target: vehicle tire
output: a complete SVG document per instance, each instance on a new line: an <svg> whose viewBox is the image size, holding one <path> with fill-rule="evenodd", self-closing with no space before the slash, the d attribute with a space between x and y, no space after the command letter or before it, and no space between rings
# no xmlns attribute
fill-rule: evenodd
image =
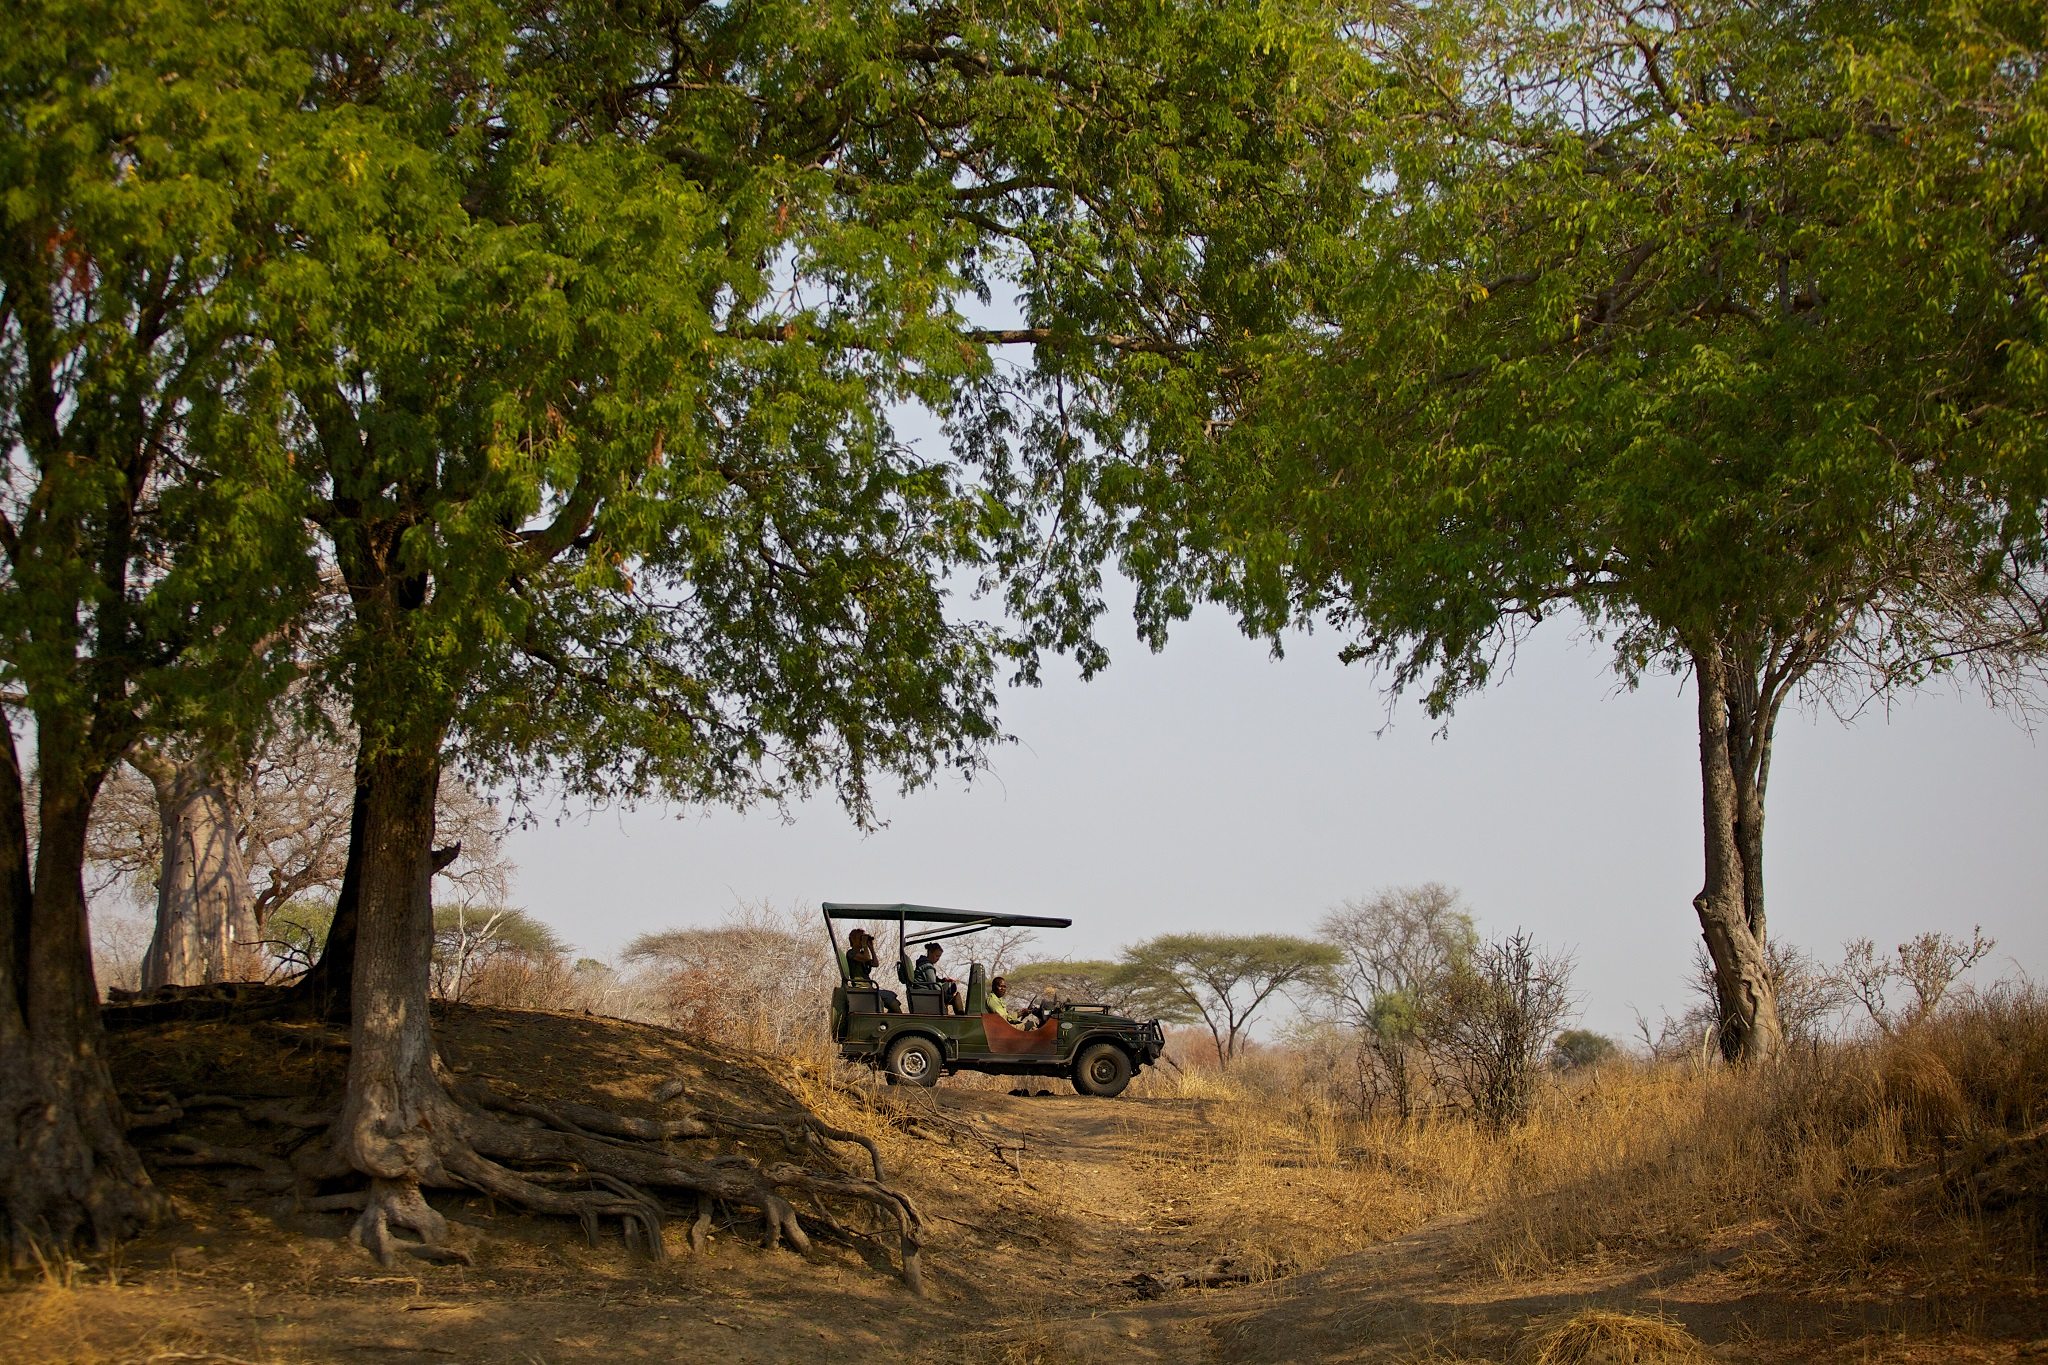
<svg viewBox="0 0 2048 1365"><path fill-rule="evenodd" d="M927 1036L913 1035L900 1038L890 1047L886 1059L886 1073L893 1083L929 1087L935 1084L943 1068L943 1058L938 1045Z"/></svg>
<svg viewBox="0 0 2048 1365"><path fill-rule="evenodd" d="M1115 1043L1099 1042L1085 1047L1077 1057L1073 1068L1072 1083L1080 1094L1104 1098L1117 1096L1127 1087L1132 1075L1132 1065L1129 1055Z"/></svg>

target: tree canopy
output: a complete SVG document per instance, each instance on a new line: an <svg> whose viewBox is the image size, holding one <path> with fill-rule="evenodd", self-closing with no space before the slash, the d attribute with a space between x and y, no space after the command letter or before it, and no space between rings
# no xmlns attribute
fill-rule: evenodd
<svg viewBox="0 0 2048 1365"><path fill-rule="evenodd" d="M1315 940L1275 934L1247 935L1169 934L1127 948L1110 982L1124 991L1125 1006L1143 1014L1200 1023L1209 1031L1221 1065L1228 1067L1249 1039L1249 1025L1275 994L1291 988L1317 985L1342 958L1337 948Z"/></svg>
<svg viewBox="0 0 2048 1365"><path fill-rule="evenodd" d="M1944 669L2037 664L2044 623L2044 370L2042 16L2029 6L1880 7L1815 0L1780 5L1470 0L1401 10L1347 31L1365 99L1326 104L1368 166L1359 199L1304 200L1293 271L1274 276L1284 315L1246 316L1222 402L1170 412L1110 405L1094 416L1107 448L1092 486L1110 493L1090 529L1140 581L1141 622L1157 637L1200 596L1227 603L1254 634L1325 625L1438 716L1496 674L1536 622L1569 613L1610 644L1624 680L1658 668L1690 674L1699 694L1706 882L1695 904L1719 972L1730 1055L1768 1056L1780 1038L1764 956L1763 817L1775 717L1795 690L1905 686Z"/></svg>

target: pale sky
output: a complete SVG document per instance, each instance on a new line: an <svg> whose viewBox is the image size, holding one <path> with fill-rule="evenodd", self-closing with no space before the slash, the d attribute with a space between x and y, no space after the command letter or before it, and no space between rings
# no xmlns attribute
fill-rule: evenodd
<svg viewBox="0 0 2048 1365"><path fill-rule="evenodd" d="M828 797L796 809L786 824L772 812L602 812L514 834L514 897L591 955L607 958L641 931L713 923L738 902L903 901L1074 918L1033 946L1039 956L1094 957L1165 930L1307 933L1336 902L1387 886L1437 880L1461 889L1485 933L1523 927L1576 955L1583 1026L1627 1039L1635 1016L1681 1011L1697 923L1689 902L1702 877L1693 699L1675 678L1619 692L1600 651L1559 619L1536 630L1511 675L1461 705L1445 738L1413 702L1389 714L1369 672L1338 663L1334 636L1297 638L1278 662L1216 611L1203 611L1156 657L1133 639L1126 614L1105 619L1113 666L1086 684L1062 661L1047 665L1045 687L1004 693L1003 727L1016 738L971 785L954 779L883 807L888 826L864 837ZM1773 933L1832 958L1852 935L1891 945L1920 930L1985 928L1999 943L1987 974L2048 974L2048 749L2010 719L1943 687L1851 725L1789 709L1779 726L1767 826L1767 895Z"/></svg>

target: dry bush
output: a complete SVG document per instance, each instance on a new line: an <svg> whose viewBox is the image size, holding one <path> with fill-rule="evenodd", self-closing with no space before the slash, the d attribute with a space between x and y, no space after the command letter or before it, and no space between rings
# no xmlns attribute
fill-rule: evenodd
<svg viewBox="0 0 2048 1365"><path fill-rule="evenodd" d="M690 1035L771 1053L810 1054L827 1047L826 1022L837 972L814 914L803 910L754 905L737 907L721 924L642 935L626 948L623 960L640 968L652 1000L651 1020Z"/></svg>
<svg viewBox="0 0 2048 1365"><path fill-rule="evenodd" d="M1974 1154L1989 1154L2048 1120L2048 999L2019 987L1968 1002L1904 1035L1811 1051L1763 1072L1669 1064L1604 1068L1583 1085L1562 1084L1543 1096L1529 1122L1503 1137L1490 1178L1492 1205L1464 1239L1469 1259L1506 1275L1530 1273L1627 1245L1692 1251L1734 1238L1761 1264L1804 1264L1860 1274L1881 1265L1926 1267L1983 1262L2009 1244L2032 1254L2024 1213L1989 1221L1943 1172Z"/></svg>
<svg viewBox="0 0 2048 1365"><path fill-rule="evenodd" d="M1589 1308L1558 1321L1535 1324L1525 1336L1515 1356L1516 1365L1702 1365L1710 1359L1699 1341L1684 1326L1664 1319Z"/></svg>

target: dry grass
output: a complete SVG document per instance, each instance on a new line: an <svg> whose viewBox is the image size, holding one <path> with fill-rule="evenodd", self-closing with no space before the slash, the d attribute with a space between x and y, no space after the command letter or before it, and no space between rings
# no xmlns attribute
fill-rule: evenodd
<svg viewBox="0 0 2048 1365"><path fill-rule="evenodd" d="M1885 1273L1928 1282L1960 1274L2033 1275L2048 1211L2037 1194L1991 1209L1953 1177L2048 1122L2048 998L2023 986L1963 1002L1926 1024L1898 1035L1805 1051L1761 1072L1689 1063L1618 1063L1547 1085L1525 1124L1497 1136L1456 1115L1361 1119L1322 1098L1311 1075L1284 1049L1264 1049L1225 1072L1203 1067L1146 1072L1133 1093L1200 1109L1202 1140L1168 1156L1187 1170L1184 1217L1234 1229L1226 1250L1277 1275L1310 1267L1456 1210L1478 1212L1455 1242L1466 1269L1506 1280L1648 1256L1704 1254L1762 1275L1795 1271L1815 1283Z"/></svg>
<svg viewBox="0 0 2048 1365"><path fill-rule="evenodd" d="M1465 1240L1471 1261L1508 1277L1626 1248L1685 1251L1735 1244L1760 1268L1802 1266L1825 1275L1865 1274L1881 1267L1948 1274L2001 1262L2008 1269L2030 1269L2036 1245L2026 1209L1993 1218L1944 1177L1975 1155L1990 1152L2048 1119L2048 1001L2025 989L1969 1003L1907 1034L1804 1054L1763 1073L1675 1065L1611 1067L1548 1095L1528 1124L1479 1156L1459 1152L1454 1166L1469 1163L1471 1188L1489 1207Z"/></svg>
<svg viewBox="0 0 2048 1365"><path fill-rule="evenodd" d="M2001 1313L2034 1313L2048 1165L2048 1001L2021 989L1968 1003L1906 1034L1798 1056L1761 1073L1679 1064L1619 1065L1549 1082L1527 1123L1497 1136L1455 1115L1362 1119L1332 1099L1303 1052L1261 1047L1230 1069L1149 1070L1127 1100L1031 1099L886 1087L821 1044L779 1055L689 1044L657 1029L574 1016L449 1009L441 1023L450 1062L538 1091L648 1114L660 1079L685 1076L693 1105L765 1114L802 1102L834 1124L874 1139L894 1179L915 1190L934 1221L934 1263L1056 1265L1069 1272L957 1311L952 1329L966 1359L1057 1365L1125 1346L1099 1318L1293 1303L1304 1359L1317 1343L1375 1361L1523 1360L1533 1365L1707 1358L1673 1322L1600 1309L1674 1310L1719 1351L1737 1340L1724 1321L1612 1288L1650 1265L1734 1301L1763 1290L1818 1304L1857 1281L1902 1309L1897 1329L1929 1341L1984 1336ZM129 1260L51 1263L29 1293L0 1294L0 1358L10 1340L119 1342L115 1358L206 1348L261 1359L326 1358L308 1341L369 1340L394 1314L336 1234L344 1220L300 1220L216 1198L200 1172L167 1175L187 1219ZM681 1251L662 1270L582 1246L572 1227L505 1219L465 1204L496 1312L574 1317L603 1290L682 1304L730 1288L706 1331L715 1342L748 1306L811 1293L828 1318L850 1294L882 1322L896 1292L887 1270L828 1238L814 1255L838 1269L748 1252L737 1229L700 1259ZM264 1094L332 1094L342 1059L314 1030L198 1023L116 1034L110 1047L128 1090L198 1091L227 1069ZM1315 1269L1456 1211L1405 1250L1330 1268L1323 1281L1354 1297L1324 1305L1281 1289L1193 1290L1138 1306L1126 1277L1226 1261L1257 1282ZM235 1286L252 1287L319 1326L269 1327ZM1405 1264L1416 1277L1374 1299L1373 1278ZM458 1330L454 1315L424 1314L407 1330ZM499 1359L465 1337L449 1351ZM1528 1313L1586 1308L1527 1327ZM1010 1159L989 1143L1030 1138ZM873 1233L855 1211L847 1232Z"/></svg>
<svg viewBox="0 0 2048 1365"><path fill-rule="evenodd" d="M1515 1356L1516 1365L1693 1365L1711 1360L1697 1339L1681 1325L1663 1319L1589 1308L1558 1321L1536 1323L1525 1336Z"/></svg>

